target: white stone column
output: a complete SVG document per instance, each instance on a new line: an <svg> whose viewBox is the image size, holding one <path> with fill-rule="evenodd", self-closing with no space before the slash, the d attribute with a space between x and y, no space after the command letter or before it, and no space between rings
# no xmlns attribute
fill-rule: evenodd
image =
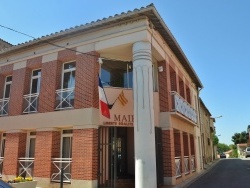
<svg viewBox="0 0 250 188"><path fill-rule="evenodd" d="M133 84L134 106L134 130L135 152L135 188L157 188L156 167L155 140L154 118L153 103L153 90L152 69L151 46L149 42L136 42L133 46Z"/></svg>

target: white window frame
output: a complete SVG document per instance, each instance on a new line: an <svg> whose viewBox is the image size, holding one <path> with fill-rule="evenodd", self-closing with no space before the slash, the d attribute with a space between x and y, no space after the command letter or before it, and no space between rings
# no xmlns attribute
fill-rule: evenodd
<svg viewBox="0 0 250 188"><path fill-rule="evenodd" d="M41 74L39 75L33 76L34 71L40 70L41 73L41 69L35 69L33 70L32 71L32 72L30 84L30 94L39 94L40 93L41 79ZM34 79L38 79L39 81L38 80L39 85L38 89L39 88L37 93L32 93L32 87L33 81Z"/></svg>
<svg viewBox="0 0 250 188"><path fill-rule="evenodd" d="M63 158L63 138L69 137L70 139L70 143L71 141L70 146L71 147L70 150L71 154L70 152L70 158L72 158L72 143L73 135L73 130L71 129L64 129L66 130L62 130L61 132L61 136L60 151L60 157ZM64 133L64 131L72 131L71 133Z"/></svg>
<svg viewBox="0 0 250 188"><path fill-rule="evenodd" d="M31 135L31 133L35 132L33 131L29 132L27 134L26 151L26 155L25 153L26 158L32 158L29 156L30 148L30 142L32 138L36 139L36 133L35 135Z"/></svg>
<svg viewBox="0 0 250 188"><path fill-rule="evenodd" d="M5 78L5 82L4 89L3 98L5 98L6 90L6 86L9 85L10 85L10 93L11 91L12 79L12 75L7 76ZM7 81L8 76L9 77L11 77L11 81ZM11 96L7 97L10 98L10 97Z"/></svg>
<svg viewBox="0 0 250 188"><path fill-rule="evenodd" d="M68 69L65 70L65 68L64 70L65 64L75 63L76 64L76 62L75 61L71 61L69 62L63 63L62 71L61 84L61 89L67 89L69 88L65 88L63 87L64 79L64 74L68 72L71 72L76 71L76 65L75 66L75 67ZM75 88L75 84L74 83L74 87L70 87L73 88Z"/></svg>

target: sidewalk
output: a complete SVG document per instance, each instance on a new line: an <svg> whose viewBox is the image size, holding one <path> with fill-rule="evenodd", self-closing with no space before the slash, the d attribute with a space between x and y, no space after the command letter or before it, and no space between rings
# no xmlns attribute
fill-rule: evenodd
<svg viewBox="0 0 250 188"><path fill-rule="evenodd" d="M207 173L210 169L214 167L220 159L215 159L214 161L206 165L205 164L204 170L203 170L196 175L192 177L177 185L173 186L164 186L161 188L186 188L190 185L195 181Z"/></svg>

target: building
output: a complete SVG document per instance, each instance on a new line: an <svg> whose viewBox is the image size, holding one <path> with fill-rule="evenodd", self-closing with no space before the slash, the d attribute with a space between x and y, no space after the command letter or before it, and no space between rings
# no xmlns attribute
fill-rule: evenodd
<svg viewBox="0 0 250 188"><path fill-rule="evenodd" d="M203 87L196 73L175 39L153 5L145 7L79 26L56 33L0 51L0 107L1 155L2 175L3 179L9 179L18 175L31 176L38 181L38 186L45 187L53 187L60 182L61 169L65 187L119 187L123 184L136 185L151 188L160 185L175 185L196 174L200 169L200 153L198 147L200 138L199 129L198 102L198 90ZM101 80L110 109L108 118L102 115L99 104L98 89L98 74Z"/></svg>
<svg viewBox="0 0 250 188"><path fill-rule="evenodd" d="M211 114L208 109L205 105L201 98L200 99L200 111L199 109L200 114L200 118L201 124L200 122L201 136L202 155L203 159L203 167L207 164L213 161L217 155L216 153L216 149L214 149L213 140L213 136L215 133L215 128L214 126L215 118L212 117Z"/></svg>

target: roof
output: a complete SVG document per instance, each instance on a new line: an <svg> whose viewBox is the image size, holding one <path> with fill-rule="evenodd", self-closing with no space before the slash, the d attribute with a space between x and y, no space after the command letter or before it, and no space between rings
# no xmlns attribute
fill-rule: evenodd
<svg viewBox="0 0 250 188"><path fill-rule="evenodd" d="M164 22L153 4L151 4L145 7L141 7L140 9L135 9L132 11L127 11L126 13L122 12L121 14L117 14L108 18L103 18L102 20L98 20L94 22L88 23L58 32L29 41L9 48L4 50L0 51L0 55L8 54L14 52L12 51L20 50L31 47L38 44L49 42L53 40L59 39L69 35L75 34L80 32L87 31L106 26L119 23L119 22L137 18L140 16L147 16L154 26L157 31L161 34L163 38L180 62L184 68L188 73L191 77L198 88L202 88L203 86L197 75L181 48L172 34L169 29Z"/></svg>
<svg viewBox="0 0 250 188"><path fill-rule="evenodd" d="M3 40L3 39L0 38L0 52L2 48L3 49L8 48L12 46L12 44L8 43L8 42Z"/></svg>

